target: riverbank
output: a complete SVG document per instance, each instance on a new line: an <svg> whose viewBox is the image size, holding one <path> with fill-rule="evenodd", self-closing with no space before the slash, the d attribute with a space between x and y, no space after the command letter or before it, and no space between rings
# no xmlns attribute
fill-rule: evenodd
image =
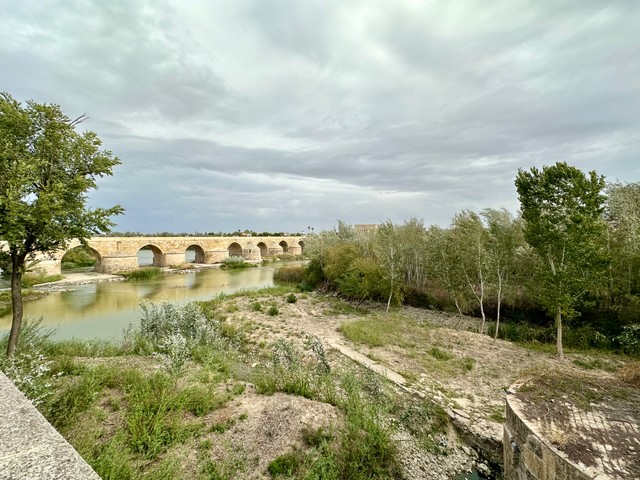
<svg viewBox="0 0 640 480"><path fill-rule="evenodd" d="M632 359L614 355L568 352L566 361L558 361L550 350L526 348L476 333L477 320L406 307L386 315L382 306L372 305L358 310L334 297L297 293L288 289L274 289L221 296L202 305L219 333L205 348L194 348L186 358L168 351L160 355L150 355L154 349L130 334L122 344L63 342L52 348L54 373L63 373L55 382L53 413L85 393L78 391L87 374L88 385L104 385L86 406L73 403L70 408L80 408L76 418L60 427L67 438L100 471L107 453L154 479L153 470L171 464L177 473L163 478L209 478L202 471L228 472L215 478L275 478L277 469L286 467L294 479L321 460L331 462L332 468L343 466L334 447L345 448L349 426L349 407L342 401L356 378L360 409L372 407L371 440L388 442L376 444L380 455L390 455L406 479L446 479L476 465L486 471L488 465L478 457L494 458L502 438L505 390L516 380L539 371L561 370L565 376L581 375L610 376ZM137 443L129 429L131 384L123 385L107 378L131 378L136 375L164 375L171 363L183 361L178 377L162 377L177 393L209 391L215 402L196 415L188 410L178 416L187 433L176 434L170 445L160 447L152 462L132 446ZM99 439L86 439L87 424L100 433ZM365 435L364 425L357 424L358 435ZM187 318L174 312L173 317Z"/></svg>

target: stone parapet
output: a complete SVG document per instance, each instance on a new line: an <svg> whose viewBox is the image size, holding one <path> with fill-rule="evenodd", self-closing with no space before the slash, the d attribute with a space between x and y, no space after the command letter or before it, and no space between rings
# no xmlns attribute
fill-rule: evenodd
<svg viewBox="0 0 640 480"><path fill-rule="evenodd" d="M73 448L47 421L28 400L24 397L4 374L0 372L0 441L0 480L100 480L100 478Z"/></svg>

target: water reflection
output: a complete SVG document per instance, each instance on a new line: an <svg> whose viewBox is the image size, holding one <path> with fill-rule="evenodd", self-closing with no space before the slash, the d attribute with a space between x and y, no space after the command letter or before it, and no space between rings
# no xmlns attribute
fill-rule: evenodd
<svg viewBox="0 0 640 480"><path fill-rule="evenodd" d="M181 301L209 299L220 293L231 293L242 289L259 288L273 285L273 273L275 266L270 266L242 270L228 271L213 269L165 276L157 280L141 282L105 282L94 284L72 286L73 290L58 292L52 292L44 298L24 304L25 317L38 318L43 316L43 325L56 328L55 338L118 338L130 323L138 321L140 300L161 301ZM10 329L11 316L0 317L0 330ZM299 264L298 261L287 264ZM278 263L278 267L286 264Z"/></svg>

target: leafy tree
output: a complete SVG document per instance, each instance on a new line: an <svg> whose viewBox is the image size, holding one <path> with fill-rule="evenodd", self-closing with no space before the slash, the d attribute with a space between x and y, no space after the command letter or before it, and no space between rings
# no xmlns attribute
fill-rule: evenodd
<svg viewBox="0 0 640 480"><path fill-rule="evenodd" d="M433 280L442 288L444 288L448 296L453 302L459 315L462 316L467 306L466 292L467 288L465 280L462 271L459 267L459 263L453 235L451 230L441 228L437 226L432 226L428 229L426 242L427 248L427 256L430 267L430 273Z"/></svg>
<svg viewBox="0 0 640 480"><path fill-rule="evenodd" d="M610 293L612 297L617 294L628 295L640 289L640 183L625 184L615 183L607 186L607 196L606 215L609 225L609 242L608 246L611 252L612 263L610 271Z"/></svg>
<svg viewBox="0 0 640 480"><path fill-rule="evenodd" d="M484 302L487 286L487 271L488 267L487 242L488 238L480 216L474 212L464 211L454 216L451 233L458 259L458 263L470 292L477 302L480 310L482 321L480 328L480 333L484 333L484 327L486 319L484 308Z"/></svg>
<svg viewBox="0 0 640 480"><path fill-rule="evenodd" d="M494 340L498 338L501 315L501 306L505 291L509 285L516 269L518 249L523 246L524 242L522 225L519 219L514 219L510 212L505 209L485 209L482 213L486 226L487 237L486 250L489 277L495 282L495 290L497 303L496 316L496 326Z"/></svg>
<svg viewBox="0 0 640 480"><path fill-rule="evenodd" d="M557 331L557 354L563 358L562 335L562 324L563 316L568 319L577 316L576 306L581 296L599 280L606 266L605 255L600 241L605 229L602 214L604 210L604 178L593 171L586 175L576 168L561 162L551 166L546 166L541 170L534 167L529 171L519 170L515 182L521 205L522 216L525 222L525 238L538 255L537 272L541 281L537 282L540 302L555 319Z"/></svg>
<svg viewBox="0 0 640 480"><path fill-rule="evenodd" d="M13 316L7 351L10 357L17 346L23 314L20 282L25 269L25 261L39 252L52 254L66 247L69 240L76 238L82 241L91 235L106 231L113 225L109 217L124 212L120 206L104 209L87 209L87 190L97 188L96 179L112 173L112 168L121 162L108 151L100 149L102 143L95 132L76 133L75 127L84 120L84 115L71 121L57 105L41 104L31 101L22 105L5 92L0 97L0 237L6 242L0 249L0 258L11 272L11 289Z"/></svg>
<svg viewBox="0 0 640 480"><path fill-rule="evenodd" d="M376 241L375 245L376 257L383 273L383 277L388 295L386 311L388 312L392 301L399 303L403 300L404 290L403 276L404 268L404 260L402 254L402 247L397 229L391 221L387 221L379 226L376 232Z"/></svg>

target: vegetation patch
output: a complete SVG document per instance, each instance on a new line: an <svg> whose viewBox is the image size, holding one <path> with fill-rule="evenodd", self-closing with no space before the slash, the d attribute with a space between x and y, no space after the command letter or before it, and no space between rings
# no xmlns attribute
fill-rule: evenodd
<svg viewBox="0 0 640 480"><path fill-rule="evenodd" d="M428 327L424 324L419 324L415 321L399 314L376 314L368 317L344 323L340 326L340 330L347 338L355 343L364 344L370 347L381 347L389 345L396 345L402 347L411 347L416 346L416 341L428 334Z"/></svg>
<svg viewBox="0 0 640 480"><path fill-rule="evenodd" d="M274 281L299 284L304 281L305 266L288 266L286 267L282 267L275 269L273 277Z"/></svg>
<svg viewBox="0 0 640 480"><path fill-rule="evenodd" d="M257 264L253 263L247 262L240 256L232 256L225 258L222 263L221 268L225 270L236 270L257 267Z"/></svg>
<svg viewBox="0 0 640 480"><path fill-rule="evenodd" d="M144 267L138 269L126 272L120 273L120 275L124 276L127 280L132 281L142 281L153 280L161 278L163 274L161 269L157 267Z"/></svg>
<svg viewBox="0 0 640 480"><path fill-rule="evenodd" d="M22 276L21 283L22 288L29 288L35 285L53 282L55 282L63 279L65 277L62 275L45 275L28 273Z"/></svg>

